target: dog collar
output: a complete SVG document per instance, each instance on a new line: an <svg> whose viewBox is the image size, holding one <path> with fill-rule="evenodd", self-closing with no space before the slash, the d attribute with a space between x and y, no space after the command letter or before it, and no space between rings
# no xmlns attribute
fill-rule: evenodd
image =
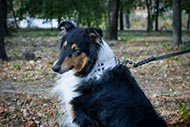
<svg viewBox="0 0 190 127"><path fill-rule="evenodd" d="M99 74L100 73L101 74L104 70L108 70L107 69L112 67L116 65L115 58L113 57L111 58L106 61L100 61L97 63L96 63L94 72Z"/></svg>
<svg viewBox="0 0 190 127"><path fill-rule="evenodd" d="M109 68L111 68L115 66L116 64L115 56L113 52L106 42L103 41L103 45L102 45L98 55L98 59L94 67L91 72L88 76L87 79L98 79L103 73L103 72Z"/></svg>
<svg viewBox="0 0 190 127"><path fill-rule="evenodd" d="M95 65L93 69L89 75L88 75L87 79L99 79L101 75L102 75L104 71L115 66L116 64L115 58L113 57L111 58L110 58L106 61L98 61Z"/></svg>

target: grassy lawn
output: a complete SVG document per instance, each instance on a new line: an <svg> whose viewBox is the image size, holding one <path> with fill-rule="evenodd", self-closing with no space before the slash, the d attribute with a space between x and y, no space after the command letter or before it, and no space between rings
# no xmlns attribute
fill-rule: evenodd
<svg viewBox="0 0 190 127"><path fill-rule="evenodd" d="M6 37L6 43L7 53L10 58L10 61L0 63L0 88L1 86L0 95L0 126L5 127L24 126L31 127L50 127L59 126L57 116L58 118L59 101L52 97L50 93L54 81L53 80L56 74L51 71L51 66L57 57L59 52L58 48L59 44L57 40L58 31L54 30L47 30L27 29L29 30L20 29L10 37ZM170 127L186 127L190 126L190 53L154 62L135 68L134 68L129 65L132 73L141 87L152 103L157 111L167 122ZM123 59L130 59L135 61L139 61L152 56L157 56L181 50L190 48L190 46L181 46L173 49L169 46L172 41L172 32L153 32L149 33L142 31L127 31L119 32L119 41L117 42L111 47L114 51L116 55ZM34 52L36 57L35 60L25 60L23 57L23 51L30 51ZM185 32L183 34L183 40L190 40L189 33Z"/></svg>

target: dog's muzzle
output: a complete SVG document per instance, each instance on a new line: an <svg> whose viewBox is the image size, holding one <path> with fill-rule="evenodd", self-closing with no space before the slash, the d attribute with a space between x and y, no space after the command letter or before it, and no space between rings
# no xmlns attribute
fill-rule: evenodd
<svg viewBox="0 0 190 127"><path fill-rule="evenodd" d="M72 69L73 67L72 65L71 67L63 66L65 67L61 66L62 65L58 63L60 62L56 61L52 67L52 69L54 72L58 72L56 73L62 74Z"/></svg>
<svg viewBox="0 0 190 127"><path fill-rule="evenodd" d="M60 66L54 65L53 64L52 69L54 72L59 72L60 68Z"/></svg>

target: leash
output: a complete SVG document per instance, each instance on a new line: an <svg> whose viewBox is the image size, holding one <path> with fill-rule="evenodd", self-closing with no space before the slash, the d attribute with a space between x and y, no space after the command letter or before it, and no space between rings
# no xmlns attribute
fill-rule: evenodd
<svg viewBox="0 0 190 127"><path fill-rule="evenodd" d="M159 60L169 58L169 57L181 55L186 53L190 53L190 49L186 50L185 50L172 53L159 56L156 57L152 56L148 58L138 62L135 62L131 60L123 60L117 57L115 57L117 60L119 64L129 64L133 65L134 68L138 67L142 65L150 62Z"/></svg>

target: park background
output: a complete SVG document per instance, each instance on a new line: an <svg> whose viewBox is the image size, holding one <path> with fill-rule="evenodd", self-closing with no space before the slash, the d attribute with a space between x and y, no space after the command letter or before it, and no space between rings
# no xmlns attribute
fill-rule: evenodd
<svg viewBox="0 0 190 127"><path fill-rule="evenodd" d="M0 0L0 92L0 126L5 127L14 127L18 126L25 127L55 127L59 126L59 118L61 114L58 113L60 106L58 100L51 96L51 90L54 85L54 79L56 75L51 69L52 65L59 53L59 42L56 38L60 31L56 28L61 20L73 20L79 27L96 27L101 28L104 32L104 38L114 51L117 56L125 60L130 59L134 61L139 61L152 56L157 56L182 50L190 49L190 0L98 0L94 1L88 0L6 0ZM190 53L154 62L135 68L128 65L140 86L152 103L156 110L166 121L169 127L190 127Z"/></svg>

